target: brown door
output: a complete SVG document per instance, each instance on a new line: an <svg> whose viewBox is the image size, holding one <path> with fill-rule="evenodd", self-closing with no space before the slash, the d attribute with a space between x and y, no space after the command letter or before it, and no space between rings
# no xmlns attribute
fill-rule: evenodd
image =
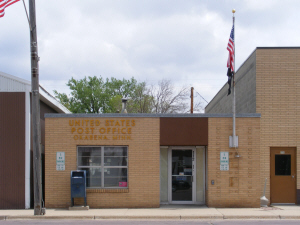
<svg viewBox="0 0 300 225"><path fill-rule="evenodd" d="M271 184L270 189L271 187L271 203L296 203L296 148L271 148L271 178L270 180Z"/></svg>

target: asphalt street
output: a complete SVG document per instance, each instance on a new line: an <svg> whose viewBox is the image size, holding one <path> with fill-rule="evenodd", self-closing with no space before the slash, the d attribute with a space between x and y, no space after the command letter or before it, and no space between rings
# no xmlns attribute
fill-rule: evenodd
<svg viewBox="0 0 300 225"><path fill-rule="evenodd" d="M1 220L0 225L33 225L37 224L52 225L56 224L67 225L99 225L141 225L139 224L146 225L240 225L238 224L247 225L300 225L300 220Z"/></svg>

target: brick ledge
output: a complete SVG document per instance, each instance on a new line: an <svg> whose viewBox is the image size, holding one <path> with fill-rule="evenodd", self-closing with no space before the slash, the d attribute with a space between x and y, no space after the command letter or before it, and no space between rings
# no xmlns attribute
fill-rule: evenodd
<svg viewBox="0 0 300 225"><path fill-rule="evenodd" d="M86 192L89 193L128 193L129 191L129 189L128 188L124 189L126 188L122 189L87 189Z"/></svg>

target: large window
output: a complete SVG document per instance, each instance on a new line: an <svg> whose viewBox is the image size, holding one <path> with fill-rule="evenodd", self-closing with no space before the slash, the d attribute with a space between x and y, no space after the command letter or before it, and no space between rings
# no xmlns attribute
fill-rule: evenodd
<svg viewBox="0 0 300 225"><path fill-rule="evenodd" d="M128 184L127 182L128 172L128 151L127 147L103 146L79 146L78 151L77 166L79 170L85 170L87 178L87 188L127 188Z"/></svg>

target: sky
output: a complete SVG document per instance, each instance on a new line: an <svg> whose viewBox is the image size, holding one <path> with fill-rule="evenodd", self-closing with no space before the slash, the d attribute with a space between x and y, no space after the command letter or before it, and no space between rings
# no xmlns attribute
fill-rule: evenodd
<svg viewBox="0 0 300 225"><path fill-rule="evenodd" d="M196 98L200 98L199 93L208 103L227 82L226 69L228 54L227 45L232 25L232 9L236 9L235 18L235 29L236 71L257 47L270 47L299 46L300 31L299 27L300 19L300 0L143 0L36 0L36 14L39 63L40 84L49 92L53 94L53 89L59 92L70 93L66 84L70 78L81 79L87 76L99 76L105 78L129 79L133 77L139 82L145 82L154 85L163 79L171 80L175 88L188 87L194 87ZM0 37L0 71L31 81L30 42L29 27L23 3L20 1L6 8L4 17L0 19L1 32ZM28 1L24 0L28 11Z"/></svg>

